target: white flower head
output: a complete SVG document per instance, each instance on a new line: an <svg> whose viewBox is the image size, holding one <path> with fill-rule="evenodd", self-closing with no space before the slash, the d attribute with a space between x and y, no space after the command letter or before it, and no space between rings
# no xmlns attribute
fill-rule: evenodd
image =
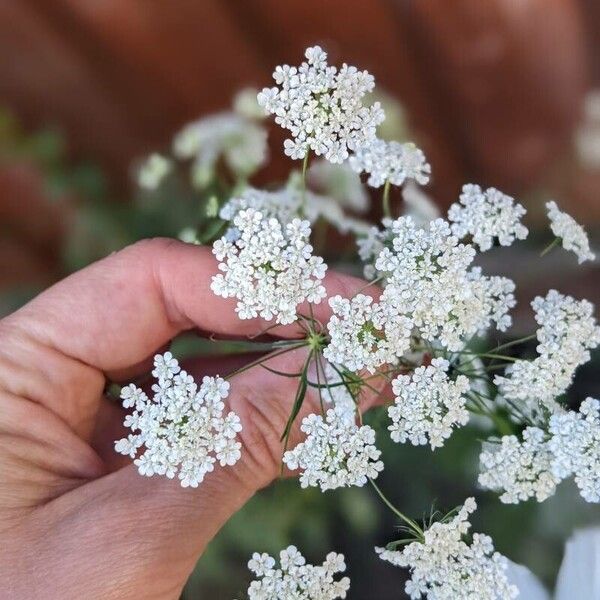
<svg viewBox="0 0 600 600"><path fill-rule="evenodd" d="M300 481L302 488L319 486L322 491L341 487L366 485L368 478L375 479L383 468L383 463L379 460L380 452L375 445L375 431L367 425L359 426L352 420L347 418L346 411L339 412L329 408L324 419L321 415L312 414L302 420L301 429L307 436L305 441L299 444L293 449L284 453L283 461L290 470L301 469Z"/></svg>
<svg viewBox="0 0 600 600"><path fill-rule="evenodd" d="M593 315L594 307L590 302L566 296L551 289L545 297L536 297L531 304L535 312L535 318L539 326L536 334L539 343L537 349L539 356L532 360L518 360L507 368L504 376L496 376L495 381L502 395L509 400L545 405L554 410L556 397L564 393L571 384L577 368L590 360L590 351L600 344L600 329Z"/></svg>
<svg viewBox="0 0 600 600"><path fill-rule="evenodd" d="M169 159L159 154L155 153L149 156L141 166L138 173L138 185L142 188L148 190L153 190L157 189L166 176L171 172L173 165Z"/></svg>
<svg viewBox="0 0 600 600"><path fill-rule="evenodd" d="M226 298L235 297L238 301L236 311L241 320L259 317L282 324L288 324L297 320L297 306L305 301L318 303L327 295L322 282L327 268L322 259L312 255L312 247L309 242L310 227L308 222L296 218L284 225L274 218L265 218L262 212L250 208L239 212L232 221L239 237L232 239L227 235L214 243L213 252L217 258L221 273L213 277L211 288L215 294Z"/></svg>
<svg viewBox="0 0 600 600"><path fill-rule="evenodd" d="M252 121L235 113L226 112L208 116L187 125L175 136L173 143L173 152L177 158L185 160L192 159L192 179L194 184L201 188L205 187L212 179L217 161L222 158L232 173L241 178L247 178L265 163L268 155L267 133L264 128Z"/></svg>
<svg viewBox="0 0 600 600"><path fill-rule="evenodd" d="M411 542L400 551L375 548L381 559L410 570L411 577L405 584L405 592L411 599L432 598L439 600L510 600L517 597L518 589L508 582L506 572L508 565L506 558L494 550L494 546L490 536L474 533L471 542L467 543L464 539L470 528L468 517L477 507L474 498L469 498L455 516L448 521L434 523L424 533L424 540Z"/></svg>
<svg viewBox="0 0 600 600"><path fill-rule="evenodd" d="M240 457L241 444L237 438L242 427L238 416L233 412L225 413L224 399L228 396L229 384L220 377L204 377L200 386L184 371L170 353L155 356L153 375L159 380L153 387L154 395L151 401L142 390L132 384L123 388L121 395L124 408L134 407L133 413L127 416L124 423L133 433L115 443L115 451L133 457L138 456L134 462L141 474L146 476L161 475L171 478L178 476L183 487L197 487L218 461L223 466L235 464Z"/></svg>
<svg viewBox="0 0 600 600"><path fill-rule="evenodd" d="M410 318L421 337L431 342L438 342L453 352L461 349L472 336L483 333L494 321L498 329L502 330L508 327L511 322L508 312L515 303L513 282L504 278L483 276L479 268L469 269L476 252L470 245L460 244L457 237L453 235L447 222L439 218L431 222L428 229L421 229L411 217L401 217L388 225L390 232L381 234L380 239L383 246L374 264L375 274L387 276L387 285L381 301Z"/></svg>
<svg viewBox="0 0 600 600"><path fill-rule="evenodd" d="M248 589L248 600L328 600L345 599L350 586L350 581L347 576L336 581L335 576L346 571L344 555L330 552L321 566L308 564L305 559L295 546L290 546L280 552L279 567L274 558L267 554L254 553L247 566L257 578L250 585Z"/></svg>
<svg viewBox="0 0 600 600"><path fill-rule="evenodd" d="M546 203L547 212L551 229L554 235L562 240L562 245L565 250L574 252L577 256L580 264L588 260L595 261L595 254L591 251L588 237L585 229L568 214L559 210L556 202L551 201Z"/></svg>
<svg viewBox="0 0 600 600"><path fill-rule="evenodd" d="M550 419L549 430L552 436L549 446L553 455L553 471L557 477L567 477L573 474L581 495L586 501L596 503L600 502L600 401L592 398L587 398L582 404L578 413L573 411L567 411L554 414Z"/></svg>
<svg viewBox="0 0 600 600"><path fill-rule="evenodd" d="M372 373L386 363L396 364L401 356L409 349L412 324L410 320L385 303L376 303L370 295L358 294L350 300L337 295L328 300L333 313L327 325L330 341L324 351L325 358L334 363L342 365L350 371L358 371L365 369Z"/></svg>
<svg viewBox="0 0 600 600"><path fill-rule="evenodd" d="M504 503L519 503L533 497L540 503L553 495L560 480L552 471L552 463L553 455L548 444L547 435L542 429L535 427L528 427L524 430L522 442L514 435L503 436L498 443L487 443L480 455L481 471L478 482L484 488L503 492L499 499Z"/></svg>
<svg viewBox="0 0 600 600"><path fill-rule="evenodd" d="M421 185L426 184L429 180L431 168L427 162L424 153L412 143L402 143L394 141L389 142L379 139L374 139L358 147L354 155L350 156L350 166L358 173L365 173L369 175L367 182L370 186L377 188L383 186L388 180L391 184L399 186L408 180L412 180Z"/></svg>
<svg viewBox="0 0 600 600"><path fill-rule="evenodd" d="M523 240L528 236L528 230L521 222L522 217L527 213L524 207L509 196L494 188L489 188L484 191L477 185L468 184L463 186L459 203L453 203L448 212L448 218L452 223L452 232L461 239L468 235L472 235L473 243L482 251L490 250L496 238L501 246L510 246L516 239Z"/></svg>
<svg viewBox="0 0 600 600"><path fill-rule="evenodd" d="M430 365L418 367L411 375L398 375L392 383L395 400L393 405L388 408L388 414L392 422L388 428L394 441L402 443L408 441L414 445L430 445L432 449L443 446L445 440L449 438L456 427L467 425L469 413L465 407L466 403L465 395L469 389L468 379L463 375L459 375L455 381L450 380L447 373L449 366L447 359L434 358Z"/></svg>
<svg viewBox="0 0 600 600"><path fill-rule="evenodd" d="M376 128L384 119L383 110L378 102L369 107L363 106L363 96L374 89L374 78L367 72L345 64L339 69L327 64L327 55L319 46L306 49L305 56L307 60L298 67L286 65L278 66L272 76L277 86L263 89L258 95L258 102L269 113L275 115L275 122L290 132L291 137L285 140L284 146L285 154L294 159L303 159L309 150L333 163L343 163L348 157L349 150L353 150L366 141L374 137Z"/></svg>

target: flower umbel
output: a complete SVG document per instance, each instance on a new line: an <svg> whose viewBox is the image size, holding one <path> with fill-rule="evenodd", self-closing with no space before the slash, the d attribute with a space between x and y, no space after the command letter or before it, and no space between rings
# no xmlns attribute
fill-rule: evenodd
<svg viewBox="0 0 600 600"><path fill-rule="evenodd" d="M504 194L495 188L489 188L483 192L480 186L468 184L463 186L459 203L454 203L448 211L448 218L452 223L452 233L460 238L471 235L474 243L482 251L490 250L496 238L501 246L510 246L516 239L523 240L528 236L528 230L521 222L522 217L527 213L524 207L509 196Z"/></svg>
<svg viewBox="0 0 600 600"><path fill-rule="evenodd" d="M428 183L431 171L431 167L426 161L424 153L412 143L401 143L393 141L389 142L376 138L358 147L355 154L350 157L350 166L358 173L365 173L369 175L367 182L371 187L378 188L388 182L398 187L408 180L413 180L421 185Z"/></svg>
<svg viewBox="0 0 600 600"><path fill-rule="evenodd" d="M152 387L154 394L152 400L140 389L132 384L123 388L121 396L125 408L135 407L133 413L126 417L124 423L133 433L115 443L115 451L133 457L140 454L134 461L140 474L147 476L162 475L172 479L177 475L183 487L198 487L207 473L212 471L217 460L222 466L235 464L239 460L241 444L236 438L241 429L240 420L234 412L225 413L224 399L228 396L229 384L220 377L204 377L200 387L195 383L192 377L180 368L178 362L168 352L155 357L153 374L159 381Z"/></svg>
<svg viewBox="0 0 600 600"><path fill-rule="evenodd" d="M588 260L595 261L595 254L591 252L587 234L582 226L578 223L568 214L559 210L555 201L546 202L546 206L551 229L555 236L561 239L563 248L576 254L580 264Z"/></svg>
<svg viewBox="0 0 600 600"><path fill-rule="evenodd" d="M326 600L345 599L350 583L348 576L338 580L334 579L336 575L345 571L346 567L343 554L329 553L322 565L314 566L306 563L305 559L295 546L290 546L280 552L280 564L277 568L275 559L267 554L254 553L247 567L256 575L257 579L251 583L248 589L248 600Z"/></svg>
<svg viewBox="0 0 600 600"><path fill-rule="evenodd" d="M388 414L393 423L388 428L394 441L403 443L409 441L414 445L430 444L432 449L442 446L455 427L466 425L469 419L469 413L466 409L466 393L469 389L469 380L463 375L459 375L454 382L450 380L447 373L449 366L448 361L442 358L434 358L429 366L420 366L410 375L399 375L391 384L396 397L393 405L389 407Z"/></svg>
<svg viewBox="0 0 600 600"><path fill-rule="evenodd" d="M453 519L447 521L434 523L424 533L424 540L410 543L400 551L375 548L381 558L397 566L409 568L411 576L405 586L406 593L414 600L425 597L437 600L509 600L518 596L517 588L510 585L506 577L507 561L501 554L495 552L491 538L481 534L473 534L471 544L463 540L470 527L468 516L477 508L474 498L469 498Z"/></svg>
<svg viewBox="0 0 600 600"><path fill-rule="evenodd" d="M227 235L214 243L213 252L217 258L222 273L213 277L211 288L215 294L226 298L235 297L238 301L236 311L241 320L259 317L282 324L289 324L297 319L297 306L305 301L319 303L325 296L325 289L321 283L327 268L322 259L312 255L312 247L309 243L310 229L308 221L295 218L284 226L276 218L265 218L262 212L252 209L239 211L232 223L239 233L239 237L232 239Z"/></svg>
<svg viewBox="0 0 600 600"><path fill-rule="evenodd" d="M307 435L306 440L284 454L283 461L290 470L301 469L300 482L302 487L319 486L322 491L341 487L366 485L368 478L375 479L383 468L383 463L379 460L380 452L375 446L375 431L367 425L358 426L348 416L347 411L338 411L329 408L324 419L321 415L312 414L302 420L301 431Z"/></svg>
<svg viewBox="0 0 600 600"><path fill-rule="evenodd" d="M307 48L305 53L306 61L298 67L286 65L278 66L272 75L277 87L263 89L258 95L258 100L268 113L275 115L275 120L281 127L290 131L291 137L284 142L285 154L294 159L303 159L310 150L333 163L342 163L349 157L349 150L353 150L366 141L374 137L376 128L385 118L378 102L369 107L363 106L363 96L374 88L374 78L367 72L345 64L340 69L327 65L327 55L319 46Z"/></svg>

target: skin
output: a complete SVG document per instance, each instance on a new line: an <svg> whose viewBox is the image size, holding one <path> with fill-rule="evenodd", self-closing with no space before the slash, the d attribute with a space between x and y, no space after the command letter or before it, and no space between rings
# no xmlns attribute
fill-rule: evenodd
<svg viewBox="0 0 600 600"><path fill-rule="evenodd" d="M210 291L210 278L218 269L209 249L157 238L140 242L79 272L52 287L18 311L0 322L0 570L0 595L4 598L177 599L198 558L218 530L254 493L278 476L282 449L280 437L293 401L296 382L258 367L232 377L229 405L242 419L242 458L234 467L216 468L197 489L182 489L177 480L141 477L129 459L116 455L112 444L125 433L121 425L125 412L103 394L107 380L125 383L149 371L154 353L164 350L169 341L182 331L196 329L204 333L241 338L258 334L269 325L260 320L240 321L234 312L235 302L218 298ZM325 281L328 294L354 295L365 282L330 272ZM233 371L236 360L205 359L188 369L196 376ZM305 348L269 360L268 365L280 371L298 372L306 356ZM269 330L269 334L281 338L299 337L296 325ZM318 399L312 389L300 416L318 410ZM315 317L326 322L329 312L326 301L316 307ZM297 425L290 443L301 440ZM376 400L373 396L364 398L364 409Z"/></svg>

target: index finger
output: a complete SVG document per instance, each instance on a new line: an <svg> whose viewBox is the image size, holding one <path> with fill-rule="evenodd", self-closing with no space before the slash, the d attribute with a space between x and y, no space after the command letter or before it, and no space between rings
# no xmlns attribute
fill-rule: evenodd
<svg viewBox="0 0 600 600"><path fill-rule="evenodd" d="M217 263L209 248L165 239L153 239L140 242L94 264L53 286L6 320L10 324L26 328L37 341L81 362L105 372L120 370L141 362L182 331L196 328L217 334L245 337L259 334L271 325L260 319L240 320L235 312L236 300L216 297L209 287L213 276L218 272ZM359 278L329 272L324 281L328 296L337 294L352 296L365 285ZM282 337L298 337L298 325L276 327L269 333ZM327 301L314 306L314 317L324 323L329 319L330 310Z"/></svg>

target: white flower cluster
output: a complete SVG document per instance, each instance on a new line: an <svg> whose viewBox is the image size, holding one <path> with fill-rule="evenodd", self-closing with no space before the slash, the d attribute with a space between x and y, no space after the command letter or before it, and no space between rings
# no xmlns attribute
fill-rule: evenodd
<svg viewBox="0 0 600 600"><path fill-rule="evenodd" d="M345 234L349 232L358 233L368 231L369 225L346 214L339 203L332 198L319 195L309 191L303 192L293 179L286 187L272 191L261 190L249 187L236 196L228 200L221 208L218 216L225 221L233 221L238 213L242 210L250 208L260 211L265 218L276 218L282 225L289 223L303 211L305 218L313 225L320 217ZM232 227L227 234L228 237L240 235L238 231Z"/></svg>
<svg viewBox="0 0 600 600"><path fill-rule="evenodd" d="M290 470L301 469L300 482L302 487L319 486L324 491L341 487L366 485L368 478L375 479L383 468L383 463L379 460L380 452L375 446L375 431L367 425L359 426L352 420L348 419L345 411L340 414L333 409L329 409L324 417L313 413L302 420L301 431L307 435L305 441L299 444L294 449L284 453L283 461Z"/></svg>
<svg viewBox="0 0 600 600"><path fill-rule="evenodd" d="M153 190L157 189L163 180L170 172L173 166L171 161L167 158L157 153L153 153L147 158L141 166L138 173L138 185L142 188L148 190Z"/></svg>
<svg viewBox="0 0 600 600"><path fill-rule="evenodd" d="M483 469L478 482L487 489L504 490L500 501L507 503L517 503L533 496L540 502L552 495L560 481L573 475L582 496L587 502L600 503L600 401L588 397L581 405L579 412L568 410L558 410L549 418L548 433L536 427L525 428L522 443L514 436L504 436L498 446L484 449L480 458Z"/></svg>
<svg viewBox="0 0 600 600"><path fill-rule="evenodd" d="M133 413L126 416L124 423L133 433L115 443L115 451L134 458L143 446L143 451L135 460L139 473L146 476L161 475L171 478L178 476L183 487L197 487L218 460L222 466L235 464L239 459L241 445L236 436L242 429L239 418L234 412L224 413L224 399L228 396L229 384L220 377L204 377L201 386L197 385L189 374L179 368L178 361L168 352L155 357L153 375L158 381L152 388L154 393L152 401L142 390L131 384L122 389L121 396L124 408L134 408Z"/></svg>
<svg viewBox="0 0 600 600"><path fill-rule="evenodd" d="M401 356L409 349L412 324L410 320L386 303L376 303L370 295L358 294L350 300L337 295L328 300L333 313L327 325L330 341L323 353L327 360L342 365L351 371L359 371L365 369L372 373L379 367L387 363L396 364Z"/></svg>
<svg viewBox="0 0 600 600"><path fill-rule="evenodd" d="M494 320L499 331L505 329L512 323L507 311L515 304L513 282L505 278L484 276L479 269L469 269L476 252L470 245L460 244L457 237L452 234L448 222L441 219L434 220L427 230L418 227L411 217L401 217L391 223L392 241L382 249L375 263L375 272L387 274L387 286L381 300L398 312L409 317L422 338L433 343L440 343L451 351L460 351L471 337L488 329Z"/></svg>
<svg viewBox="0 0 600 600"><path fill-rule="evenodd" d="M311 149L316 155L322 155L332 163L342 163L349 157L349 152L374 137L376 128L384 120L384 114L379 103L375 103L370 107L363 106L363 96L374 89L374 79L369 73L344 64L339 70L327 64L327 55L319 46L306 49L305 56L307 60L298 67L286 65L278 66L272 75L277 87L263 89L258 95L258 101L268 113L275 115L275 120L281 127L290 131L292 137L284 141L284 153L294 159L303 159Z"/></svg>
<svg viewBox="0 0 600 600"><path fill-rule="evenodd" d="M600 502L600 400L588 398L581 405L579 412L569 411L552 415L549 427L552 437L548 444L553 456L553 469L556 476L563 478L573 475L582 497L587 501L596 503Z"/></svg>
<svg viewBox="0 0 600 600"><path fill-rule="evenodd" d="M213 277L211 288L216 295L227 298L234 297L238 300L236 311L240 319L248 319L260 316L268 321L274 319L281 324L288 324L297 320L297 306L305 301L318 303L327 295L322 282L327 268L322 259L312 255L312 247L308 242L310 235L309 222L295 218L284 226L276 218L265 218L261 212L253 209L239 211L232 223L239 233L237 240L225 236L213 244L213 252L219 262L221 273Z"/></svg>
<svg viewBox="0 0 600 600"><path fill-rule="evenodd" d="M593 315L594 309L593 305L585 300L578 301L551 289L545 297L536 297L532 303L536 321L540 326L536 333L539 344L537 348L539 356L532 360L518 360L507 368L505 376L496 376L495 381L502 395L507 399L529 403L540 403L554 410L556 397L565 392L572 382L576 369L590 360L590 350L600 345L600 329Z"/></svg>
<svg viewBox="0 0 600 600"><path fill-rule="evenodd" d="M414 541L399 551L376 548L380 558L400 567L409 568L411 577L405 585L405 591L410 598L417 599L425 597L437 600L509 600L518 596L518 589L509 583L506 574L508 563L505 557L495 551L491 538L481 534L473 534L471 544L466 543L463 539L470 527L468 516L477 508L474 498L469 498L455 517L448 521L435 523L424 532L424 541Z"/></svg>
<svg viewBox="0 0 600 600"><path fill-rule="evenodd" d="M547 212L553 234L562 240L562 245L565 250L574 252L577 256L580 264L588 260L595 261L595 254L591 252L588 236L584 228L579 224L568 214L559 210L556 202L551 201L546 203Z"/></svg>
<svg viewBox="0 0 600 600"><path fill-rule="evenodd" d="M431 167L426 161L424 153L412 143L402 143L376 138L358 147L349 160L350 167L357 173L365 173L369 175L367 182L371 187L377 188L383 185L388 181L394 185L399 186L408 180L413 180L422 185L428 183L431 171Z"/></svg>
<svg viewBox="0 0 600 600"><path fill-rule="evenodd" d="M417 367L411 375L399 375L392 383L395 400L393 405L388 408L388 414L392 422L388 428L394 441L402 443L408 441L414 445L430 444L432 450L443 445L445 440L450 437L454 428L466 425L469 419L469 413L465 407L466 401L465 395L469 388L469 380L463 375L459 375L454 382L448 378L449 361L441 358L434 358L430 365Z"/></svg>
<svg viewBox="0 0 600 600"><path fill-rule="evenodd" d="M528 230L521 222L522 217L527 213L524 207L509 196L492 187L484 191L478 185L466 184L462 189L459 202L452 204L448 211L448 218L452 223L452 233L461 239L470 234L474 243L482 251L490 250L496 238L501 246L510 246L515 239L524 240L528 234Z"/></svg>
<svg viewBox="0 0 600 600"><path fill-rule="evenodd" d="M322 565L314 566L306 563L305 559L295 546L290 546L280 552L279 568L277 567L275 559L267 554L254 553L247 566L258 579L252 581L247 591L249 600L327 600L344 599L350 586L350 581L348 577L336 580L334 576L344 572L346 568L344 556L333 552L328 554Z"/></svg>
<svg viewBox="0 0 600 600"><path fill-rule="evenodd" d="M217 161L222 157L230 171L240 178L247 178L265 163L268 156L267 133L265 129L249 119L231 112L225 112L206 117L185 126L175 137L173 143L173 153L178 159L185 160L192 159L192 181L201 188L205 187L212 179Z"/></svg>
<svg viewBox="0 0 600 600"><path fill-rule="evenodd" d="M515 504L533 497L539 502L543 501L553 495L560 480L552 471L553 460L554 456L549 447L546 434L542 429L535 427L527 427L523 433L522 442L514 435L503 436L499 443L487 443L480 456L480 460L482 471L479 476L479 484L484 488L503 492L499 499L503 502Z"/></svg>

